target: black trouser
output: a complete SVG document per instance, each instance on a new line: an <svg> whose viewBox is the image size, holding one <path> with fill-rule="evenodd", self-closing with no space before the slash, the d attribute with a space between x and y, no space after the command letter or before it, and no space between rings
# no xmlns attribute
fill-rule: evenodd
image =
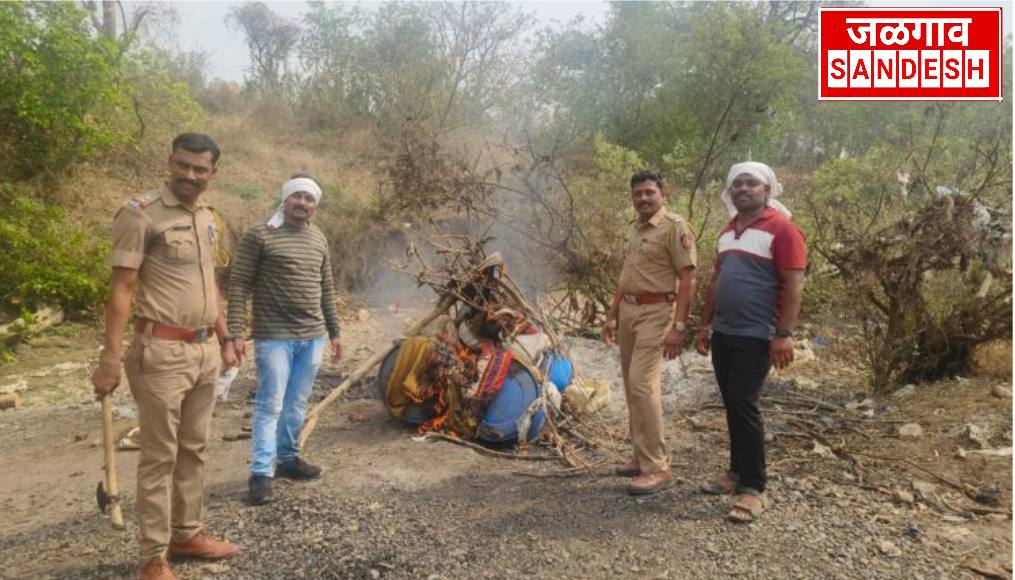
<svg viewBox="0 0 1015 580"><path fill-rule="evenodd" d="M721 395L725 406L730 439L730 471L739 478L738 488L746 492L764 492L766 485L766 470L763 423L759 406L761 389L770 367L769 340L752 337L728 335L713 331L711 339L712 360Z"/></svg>

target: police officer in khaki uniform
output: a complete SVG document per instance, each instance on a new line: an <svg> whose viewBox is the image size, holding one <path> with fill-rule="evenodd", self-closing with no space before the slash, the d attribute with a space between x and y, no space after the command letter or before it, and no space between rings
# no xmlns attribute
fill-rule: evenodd
<svg viewBox="0 0 1015 580"><path fill-rule="evenodd" d="M663 206L665 198L664 182L659 173L643 171L633 175L630 182L632 203L639 217L632 223L621 279L603 329L603 342L612 346L614 331L618 335L634 458L615 469L618 475L636 478L628 486L628 492L635 495L655 493L672 486L673 482L664 440L661 398L661 358L673 359L679 354L687 328L686 323L695 288L696 249L693 235L681 216L666 210Z"/></svg>
<svg viewBox="0 0 1015 580"><path fill-rule="evenodd" d="M137 477L137 515L140 524L141 580L175 579L166 557L224 558L236 554L238 546L213 539L202 529L205 449L215 401L215 388L221 361L230 366L238 364L235 351L228 338L215 280L215 247L218 234L212 210L197 199L214 177L220 150L208 136L184 132L173 141L169 164L169 178L164 187L132 200L115 215L113 232L111 297L107 306L105 346L92 380L98 397L109 395L119 384L124 329L134 297L136 312L133 338L124 360L127 378L139 411L141 441Z"/></svg>

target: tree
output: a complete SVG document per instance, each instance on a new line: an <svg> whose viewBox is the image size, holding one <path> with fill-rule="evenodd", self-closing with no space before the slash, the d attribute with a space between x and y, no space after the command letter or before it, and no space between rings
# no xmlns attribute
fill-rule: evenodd
<svg viewBox="0 0 1015 580"><path fill-rule="evenodd" d="M512 72L509 50L532 22L532 17L505 4L496 2L438 2L428 6L428 13L436 39L436 47L443 65L443 98L437 128L442 129L452 121L457 107L459 120L466 122L480 118L485 111L498 104L498 99L511 84Z"/></svg>
<svg viewBox="0 0 1015 580"><path fill-rule="evenodd" d="M128 141L131 133L120 131L124 124L123 110L130 110L130 90L120 69L120 50L115 41L92 36L87 13L75 4L61 2L0 2L0 53L6 56L0 60L0 76L5 80L0 85L0 175L5 179L26 179L41 174L51 174L107 148Z"/></svg>
<svg viewBox="0 0 1015 580"><path fill-rule="evenodd" d="M286 76L289 71L289 62L298 41L301 27L276 15L263 2L250 2L231 8L227 21L244 33L251 61L250 78L250 85L269 94L280 95L284 93Z"/></svg>

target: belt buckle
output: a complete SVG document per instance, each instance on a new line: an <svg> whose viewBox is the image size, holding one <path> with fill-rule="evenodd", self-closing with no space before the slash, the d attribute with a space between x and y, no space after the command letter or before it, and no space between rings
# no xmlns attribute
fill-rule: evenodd
<svg viewBox="0 0 1015 580"><path fill-rule="evenodd" d="M638 301L637 296L630 294L624 294L622 299L630 304L638 304Z"/></svg>
<svg viewBox="0 0 1015 580"><path fill-rule="evenodd" d="M204 327L195 331L195 335L190 342L206 342L209 336L208 328Z"/></svg>

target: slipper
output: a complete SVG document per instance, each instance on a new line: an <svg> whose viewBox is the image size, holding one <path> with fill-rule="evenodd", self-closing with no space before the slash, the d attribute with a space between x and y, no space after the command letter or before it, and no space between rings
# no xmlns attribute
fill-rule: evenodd
<svg viewBox="0 0 1015 580"><path fill-rule="evenodd" d="M768 503L766 497L762 495L751 496L750 494L742 494L737 496L727 516L727 520L733 523L751 523L764 511ZM754 497L758 499L758 505L747 504L746 497Z"/></svg>
<svg viewBox="0 0 1015 580"><path fill-rule="evenodd" d="M731 494L735 491L737 482L727 474L721 478L707 484L703 484L700 488L700 492L710 495L714 495L718 496ZM728 484L723 482L728 480Z"/></svg>

